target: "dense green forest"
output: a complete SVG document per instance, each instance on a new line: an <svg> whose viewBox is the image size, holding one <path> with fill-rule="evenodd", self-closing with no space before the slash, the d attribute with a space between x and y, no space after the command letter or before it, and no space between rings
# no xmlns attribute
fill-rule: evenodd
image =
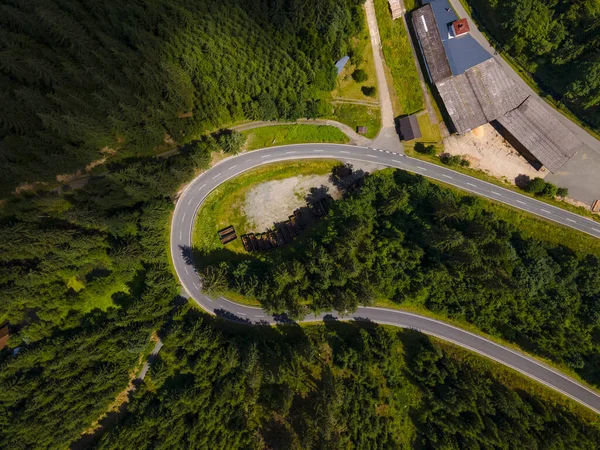
<svg viewBox="0 0 600 450"><path fill-rule="evenodd" d="M227 123L242 119L263 120L314 117L319 113L319 91L333 89L336 75L334 60L347 52L349 39L361 25L363 0L132 0L43 0L37 1L3 0L0 6L0 195L4 196L23 183L53 180L57 175L73 173L104 157L121 158L149 154L155 147L173 139L178 143Z"/></svg>
<svg viewBox="0 0 600 450"><path fill-rule="evenodd" d="M168 242L168 227L174 196L180 185L209 164L211 151L217 148L214 140L208 138L186 146L180 154L166 159L147 158L121 165L111 165L109 174L94 178L81 190L61 192L46 192L7 201L0 212L0 323L8 320L11 331L10 346L0 352L0 440L5 448L62 448L88 428L127 385L129 374L149 345L151 333L161 327L178 295L179 286L169 267Z"/></svg>
<svg viewBox="0 0 600 450"><path fill-rule="evenodd" d="M542 89L567 106L596 129L600 129L600 2L596 0L510 0L506 1L494 0L466 0L472 7L473 13L500 47L506 49L527 72L531 73Z"/></svg>
<svg viewBox="0 0 600 450"><path fill-rule="evenodd" d="M566 247L553 245L544 240L525 237L520 229L486 209L484 200L435 185L420 176L389 169L367 177L364 187L334 205L326 218L318 224L319 230L298 247L290 261L287 253L273 252L265 260L249 259L221 263L205 269L213 275L206 280L225 279L228 285L213 288L234 290L257 299L267 309L275 313L287 312L300 317L306 312L305 299L317 312L333 309L340 311L353 310L359 305L371 305L379 298L389 299L399 304L428 309L442 315L467 321L487 332L519 344L528 350L563 363L576 370L590 382L600 385L600 261L597 256L578 254ZM226 277L213 277L220 272Z"/></svg>
<svg viewBox="0 0 600 450"><path fill-rule="evenodd" d="M417 333L374 326L331 322L316 326L243 329L232 333L230 325L223 331L195 313L182 309L165 329L163 337L165 345L146 382L135 394L126 414L94 446L101 449L191 448L230 449L244 448L271 449L349 449L434 448L457 449L473 448L526 449L556 448L585 449L596 448L600 440L599 426L581 419L562 406L506 386L486 369L479 358L463 359L451 355Z"/></svg>

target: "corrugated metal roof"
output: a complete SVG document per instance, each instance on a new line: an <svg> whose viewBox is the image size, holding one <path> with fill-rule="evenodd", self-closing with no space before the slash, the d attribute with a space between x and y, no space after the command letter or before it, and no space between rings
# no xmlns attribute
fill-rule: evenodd
<svg viewBox="0 0 600 450"><path fill-rule="evenodd" d="M447 111L453 123L456 132L462 134L488 122L472 88L466 75L465 74L452 77L436 84L437 89L441 96Z"/></svg>
<svg viewBox="0 0 600 450"><path fill-rule="evenodd" d="M535 98L529 97L522 105L503 116L498 118L498 122L534 156L546 167L552 172L556 172L561 167L583 147L583 143L553 114L547 110L548 107Z"/></svg>
<svg viewBox="0 0 600 450"><path fill-rule="evenodd" d="M425 5L415 11L412 15L412 21L426 64L429 76L434 84L453 75L438 29L431 5Z"/></svg>
<svg viewBox="0 0 600 450"><path fill-rule="evenodd" d="M478 102L484 113L487 121L492 121L505 114L509 111L516 108L528 98L527 93L514 82L494 59L490 59L470 69L465 73L474 92Z"/></svg>

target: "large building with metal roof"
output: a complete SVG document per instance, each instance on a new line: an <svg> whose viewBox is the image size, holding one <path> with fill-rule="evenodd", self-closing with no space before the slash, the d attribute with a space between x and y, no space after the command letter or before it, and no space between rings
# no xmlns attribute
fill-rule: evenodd
<svg viewBox="0 0 600 450"><path fill-rule="evenodd" d="M564 164L583 146L582 142L548 110L548 106L538 99L530 96L513 81L495 59L469 33L469 25L467 19L459 19L447 0L423 0L424 5L412 13L412 23L430 80L435 85L450 119L452 127L457 134L463 134L489 122L496 121L511 138L519 143L519 147L529 159L534 158L554 173Z"/></svg>

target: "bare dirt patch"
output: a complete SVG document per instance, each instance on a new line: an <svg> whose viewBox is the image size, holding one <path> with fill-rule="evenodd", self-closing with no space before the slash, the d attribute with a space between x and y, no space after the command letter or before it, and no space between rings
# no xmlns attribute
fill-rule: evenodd
<svg viewBox="0 0 600 450"><path fill-rule="evenodd" d="M530 178L540 177L544 178L549 172L544 168L538 171L516 150L488 123L463 136L452 135L444 139L445 151L453 155L465 155L470 162L472 167L499 178L504 178L514 185L517 177L525 175Z"/></svg>
<svg viewBox="0 0 600 450"><path fill-rule="evenodd" d="M249 227L258 232L272 227L274 223L287 220L294 210L306 205L308 196L311 192L311 188L318 190L321 194L327 194L336 199L341 198L341 193L329 179L329 175L294 176L283 180L270 181L260 184L247 193L244 203L244 213L247 217Z"/></svg>
<svg viewBox="0 0 600 450"><path fill-rule="evenodd" d="M248 225L248 231L262 232L272 227L276 223L286 221L295 209L305 206L311 200L316 200L326 195L330 195L335 200L340 199L343 194L330 179L330 174L324 175L306 175L290 177L283 180L269 181L256 186L246 194L243 206L243 212L246 217ZM354 166L355 171L373 172L383 167L366 163Z"/></svg>

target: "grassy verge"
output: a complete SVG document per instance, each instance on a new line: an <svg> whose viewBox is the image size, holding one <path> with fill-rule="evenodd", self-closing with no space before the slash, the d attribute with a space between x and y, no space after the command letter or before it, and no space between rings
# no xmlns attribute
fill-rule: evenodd
<svg viewBox="0 0 600 450"><path fill-rule="evenodd" d="M401 111L395 111L395 115L408 115L424 109L424 101L415 61L412 52L408 34L402 20L392 20L387 0L374 0L374 3L381 40L382 47L386 63L392 74L394 90L401 106Z"/></svg>
<svg viewBox="0 0 600 450"><path fill-rule="evenodd" d="M432 124L430 120L429 115L426 113L416 117L422 134L422 137L415 140L415 142L421 142L432 143L440 145L442 139L439 127L437 124Z"/></svg>
<svg viewBox="0 0 600 450"><path fill-rule="evenodd" d="M378 134L381 127L381 121L380 108L351 104L335 104L333 108L332 116L328 117L329 119L336 120L350 126L356 131L357 127L362 126L367 126L369 131L365 134L367 138L374 138Z"/></svg>
<svg viewBox="0 0 600 450"><path fill-rule="evenodd" d="M583 207L573 205L559 200L535 196L534 194L528 193L509 182L489 175L479 170L471 168L467 168L459 166L453 166L452 170L469 175L504 188L535 199L551 205L596 221L600 222L600 217ZM424 160L441 166L448 167L447 165L443 164L437 156L425 155L417 152L410 146L405 146L405 153L409 156Z"/></svg>
<svg viewBox="0 0 600 450"><path fill-rule="evenodd" d="M373 96L366 96L361 89L365 87L377 86L377 80L373 54L368 27L366 21L366 16L363 12L363 24L361 32L351 40L351 45L352 57L338 77L336 83L336 87L331 94L334 99L337 98L352 99L366 101L378 101L378 92ZM366 81L359 83L352 78L352 74L357 68L365 71L368 77Z"/></svg>
<svg viewBox="0 0 600 450"><path fill-rule="evenodd" d="M341 131L337 127L322 125L296 124L290 125L280 125L268 126L241 131L247 137L246 146L246 150L253 150L267 147L290 144L327 142L328 143L345 143L349 142L349 138Z"/></svg>

